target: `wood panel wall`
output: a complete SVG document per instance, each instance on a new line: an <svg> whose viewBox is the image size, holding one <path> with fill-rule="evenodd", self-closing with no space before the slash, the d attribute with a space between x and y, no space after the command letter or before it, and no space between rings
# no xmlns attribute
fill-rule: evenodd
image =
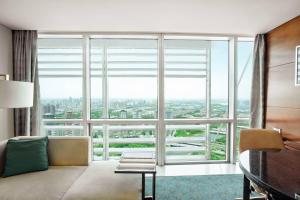
<svg viewBox="0 0 300 200"><path fill-rule="evenodd" d="M267 77L267 89L266 112L266 128L281 128L283 132L283 136L288 139L293 140L297 139L300 140L300 86L295 86L295 47L300 44L300 16L297 17L278 27L267 33L266 38L266 44L267 48L266 57L266 61L268 70Z"/></svg>

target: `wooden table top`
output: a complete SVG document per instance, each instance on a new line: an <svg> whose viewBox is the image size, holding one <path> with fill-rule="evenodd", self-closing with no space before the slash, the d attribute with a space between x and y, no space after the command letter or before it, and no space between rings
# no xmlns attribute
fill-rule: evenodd
<svg viewBox="0 0 300 200"><path fill-rule="evenodd" d="M267 151L249 150L251 151L246 151L240 154L240 167L247 178L264 188L271 192L282 196L282 199L295 199L295 193L300 194L300 152L298 151L283 150L279 151Z"/></svg>

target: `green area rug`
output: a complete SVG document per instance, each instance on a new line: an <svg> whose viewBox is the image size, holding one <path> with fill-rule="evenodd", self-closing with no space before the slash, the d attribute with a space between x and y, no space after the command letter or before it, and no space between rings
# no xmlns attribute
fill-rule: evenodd
<svg viewBox="0 0 300 200"><path fill-rule="evenodd" d="M192 176L163 176L157 177L156 188L156 200L233 200L238 197L242 197L243 185L243 175L236 174L232 175L214 175ZM146 194L151 194L151 178L146 178Z"/></svg>

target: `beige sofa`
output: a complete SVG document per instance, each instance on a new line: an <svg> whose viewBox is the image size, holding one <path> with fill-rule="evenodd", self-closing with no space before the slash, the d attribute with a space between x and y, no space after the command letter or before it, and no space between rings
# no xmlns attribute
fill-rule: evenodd
<svg viewBox="0 0 300 200"><path fill-rule="evenodd" d="M0 178L0 200L75 200L134 200L141 199L141 179L138 175L130 174L115 174L114 169L117 164L117 161L108 161L90 162L90 137L49 137L48 151L49 161L49 170L24 174L5 178ZM2 175L5 159L5 152L6 140L0 143L0 171ZM18 139L23 139L27 137L22 137Z"/></svg>

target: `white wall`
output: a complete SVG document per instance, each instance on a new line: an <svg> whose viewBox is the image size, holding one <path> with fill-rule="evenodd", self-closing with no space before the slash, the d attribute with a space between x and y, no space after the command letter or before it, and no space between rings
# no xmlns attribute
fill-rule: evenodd
<svg viewBox="0 0 300 200"><path fill-rule="evenodd" d="M258 33L264 33L299 15L300 11L300 0L22 0L1 0L0 13L0 23L15 29L47 31L51 32L56 31L74 31L133 32L151 32L202 33L231 34L252 36Z"/></svg>
<svg viewBox="0 0 300 200"><path fill-rule="evenodd" d="M12 59L12 35L11 30L1 25L0 26L0 74L9 74L11 79L12 79L13 72ZM12 109L8 110L9 109L0 109L0 141L8 138L13 137L14 133L13 134L14 129L13 122L13 113Z"/></svg>

